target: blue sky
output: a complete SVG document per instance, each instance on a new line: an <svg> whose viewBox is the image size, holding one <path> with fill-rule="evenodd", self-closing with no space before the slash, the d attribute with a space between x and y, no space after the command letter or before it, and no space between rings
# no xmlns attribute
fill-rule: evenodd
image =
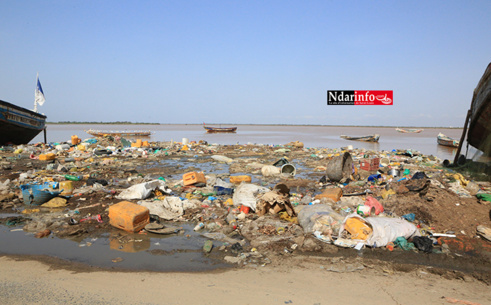
<svg viewBox="0 0 491 305"><path fill-rule="evenodd" d="M122 121L168 123L305 124L336 125L426 126L463 126L474 88L491 60L491 1L75 1L33 1L3 0L0 6L0 99L32 109L37 71L47 100L40 110L52 121ZM327 106L326 90L394 90L394 106Z"/></svg>

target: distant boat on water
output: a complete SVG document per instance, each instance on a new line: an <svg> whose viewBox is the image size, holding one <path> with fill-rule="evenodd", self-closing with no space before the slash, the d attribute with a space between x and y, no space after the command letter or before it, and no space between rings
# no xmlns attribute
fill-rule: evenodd
<svg viewBox="0 0 491 305"><path fill-rule="evenodd" d="M439 133L437 137L437 143L444 146L454 147L458 147L459 145L459 141L451 138L441 133Z"/></svg>
<svg viewBox="0 0 491 305"><path fill-rule="evenodd" d="M237 129L237 127L216 127L206 126L204 123L203 126L207 133L235 133Z"/></svg>
<svg viewBox="0 0 491 305"><path fill-rule="evenodd" d="M407 129L399 128L395 128L396 131L403 133L419 133L423 131L425 129Z"/></svg>
<svg viewBox="0 0 491 305"><path fill-rule="evenodd" d="M38 76L35 92L34 110L29 110L19 106L0 100L0 145L4 145L13 144L17 145L22 144L27 144L42 131L45 129L46 116L37 112L37 105L44 105L45 99Z"/></svg>
<svg viewBox="0 0 491 305"><path fill-rule="evenodd" d="M375 134L371 135L365 136L353 136L341 135L340 137L348 140L352 140L370 142L378 142L381 135Z"/></svg>
<svg viewBox="0 0 491 305"><path fill-rule="evenodd" d="M110 136L150 136L152 132L148 130L144 131L131 130L129 131L115 131L101 130L96 130L90 129L84 131L89 134L97 137Z"/></svg>

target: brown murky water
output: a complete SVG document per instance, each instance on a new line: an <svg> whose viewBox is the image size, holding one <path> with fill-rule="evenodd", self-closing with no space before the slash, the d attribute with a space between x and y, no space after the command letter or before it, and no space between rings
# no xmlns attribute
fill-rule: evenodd
<svg viewBox="0 0 491 305"><path fill-rule="evenodd" d="M433 155L443 159L453 160L457 149L443 146L437 144L437 136L440 132L454 139L460 139L462 132L462 128L427 128L421 133L399 133L392 127L360 127L338 126L316 126L238 125L237 133L213 134L207 134L201 125L116 125L102 124L98 125L68 124L48 124L47 131L47 142L60 142L69 141L72 135L77 135L83 139L93 137L84 131L90 129L120 131L127 130L149 130L153 133L148 139L152 141L175 141L180 142L184 138L194 141L204 140L209 143L228 144L244 144L251 143L277 145L284 144L293 141L301 141L308 147L315 147L338 148L351 145L355 148L363 148L371 150L383 150L390 151L394 149L411 149L427 155ZM356 141L351 141L340 138L340 135L359 136L369 135L372 134L380 134L380 139L378 143L371 143ZM31 143L42 142L44 137L41 133ZM476 151L471 149L468 158L472 158ZM221 127L228 127L231 125L224 125Z"/></svg>

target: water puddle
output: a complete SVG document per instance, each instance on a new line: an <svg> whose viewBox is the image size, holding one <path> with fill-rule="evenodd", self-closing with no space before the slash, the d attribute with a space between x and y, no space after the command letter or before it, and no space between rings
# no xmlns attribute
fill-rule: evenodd
<svg viewBox="0 0 491 305"><path fill-rule="evenodd" d="M166 272L174 271L187 272L205 271L230 267L221 261L206 256L202 249L204 243L207 239L195 232L191 226L186 224L177 224L182 228L181 233L172 235L161 235L149 233L145 234L132 234L115 229L96 237L89 237L78 240L66 239L61 239L51 235L44 238L35 238L33 233L24 232L21 227L12 227L0 226L1 254L20 255L43 255L102 268L114 268L130 270L142 270ZM214 247L218 247L223 244L218 241L213 241Z"/></svg>

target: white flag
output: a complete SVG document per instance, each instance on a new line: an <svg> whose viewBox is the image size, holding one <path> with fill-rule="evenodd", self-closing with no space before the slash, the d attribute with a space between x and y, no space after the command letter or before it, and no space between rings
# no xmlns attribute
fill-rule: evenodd
<svg viewBox="0 0 491 305"><path fill-rule="evenodd" d="M37 78L37 86L35 92L35 104L42 105L44 104L45 100L45 99L41 84L40 83L38 75Z"/></svg>

